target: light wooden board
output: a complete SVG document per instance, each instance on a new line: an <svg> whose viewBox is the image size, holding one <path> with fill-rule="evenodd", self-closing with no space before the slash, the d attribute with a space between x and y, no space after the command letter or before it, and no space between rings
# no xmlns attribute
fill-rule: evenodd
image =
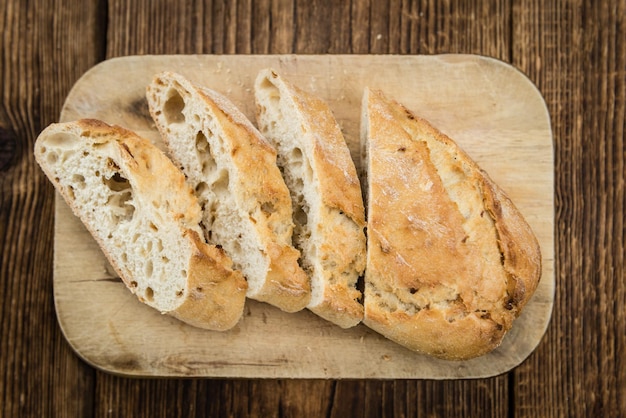
<svg viewBox="0 0 626 418"><path fill-rule="evenodd" d="M194 81L224 93L253 120L253 81L259 69L272 66L288 79L326 99L335 113L358 166L358 132L361 95L364 86L379 88L428 120L458 142L512 198L532 226L540 242L543 258L543 275L537 291L498 349L481 358L460 362L438 360L406 350L361 325L345 331L305 311L290 315L265 304L248 300L243 318L234 329L222 333L195 329L139 303L116 276L93 239L57 194L55 226L54 293L57 315L65 337L78 355L93 366L116 374L142 376L240 377L282 378L419 378L442 379L487 377L507 372L522 362L534 350L544 334L550 320L554 294L554 235L553 148L549 115L540 93L525 76L507 64L488 58L466 55L418 56L289 56L203 56L136 56L107 60L85 73L70 93L61 114L61 121L89 117L124 126L159 143L158 136L147 110L144 92L153 75L163 70L177 71Z"/></svg>

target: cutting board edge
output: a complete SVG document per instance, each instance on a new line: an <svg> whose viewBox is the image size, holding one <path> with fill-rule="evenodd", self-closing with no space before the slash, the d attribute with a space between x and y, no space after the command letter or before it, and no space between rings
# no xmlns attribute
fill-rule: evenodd
<svg viewBox="0 0 626 418"><path fill-rule="evenodd" d="M546 116L547 127L551 132L551 123L545 100L535 85L523 73L513 66L505 62L493 58L470 54L441 54L443 55L423 56L429 59L433 58L438 59L462 59L463 57L494 62L498 65L503 65L513 70L517 73L525 78L542 100ZM94 361L69 339L64 325L60 323L63 334L70 345L78 355L82 359L89 364L101 370L111 373L124 376L150 376L153 374L131 373L126 373L106 368ZM536 343L534 347L519 360L506 369L498 372L484 375L477 375L457 377L429 377L438 380L461 378L473 379L493 376L508 372L524 361L535 349L540 344L542 337ZM133 58L133 56L113 58L102 62L93 67L80 78L79 83L85 76L89 77L103 69L108 65L118 60L124 60ZM550 323L552 315L555 289L554 276L550 283L551 296L550 301L550 315L545 319L543 332L540 334L544 336ZM139 58L151 58L160 59L166 57L180 57L177 55L146 55ZM61 119L63 119L67 104L70 100L74 88L73 88L64 104L61 113ZM216 374L212 376L204 375L198 375L198 377L238 377L227 374ZM166 376L177 377L194 377L186 374L178 374L174 373ZM407 57L399 55L382 55L378 57ZM275 55L282 57L291 57L295 54L287 54L285 55ZM218 55L226 59L233 57L228 55ZM374 377L383 379L387 378L391 379L397 377ZM311 376L311 378L323 378L323 376ZM553 215L554 217L554 202L552 202ZM549 136L553 145L553 135ZM424 378L419 375L412 378ZM551 271L554 275L554 264ZM326 377L329 378L345 378L343 377ZM356 57L353 55L345 55L348 57ZM554 158L554 154L552 149L552 161ZM254 376L239 376L242 377L256 377ZM315 55L311 55L308 57L315 57ZM134 56L135 59L140 56ZM551 225L554 226L554 220ZM59 316L58 310L56 315Z"/></svg>

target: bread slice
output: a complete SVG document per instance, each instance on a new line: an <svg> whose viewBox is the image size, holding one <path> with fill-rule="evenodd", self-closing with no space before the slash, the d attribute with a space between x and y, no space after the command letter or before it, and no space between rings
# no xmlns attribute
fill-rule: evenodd
<svg viewBox="0 0 626 418"><path fill-rule="evenodd" d="M181 167L203 208L203 225L208 241L221 245L234 262L235 267L241 270L248 281L248 297L274 305L287 312L300 311L310 300L310 280L298 263L300 254L292 245L292 210L289 192L276 164L276 152L251 123L229 100L212 90L194 85L181 75L169 72L157 74L147 89L147 97L151 114L175 163Z"/></svg>
<svg viewBox="0 0 626 418"><path fill-rule="evenodd" d="M541 260L539 245L529 226L507 196L474 161L448 137L395 101L385 98L381 92L366 90L363 99L362 129L363 165L367 171L368 246L364 296L364 323L381 334L413 350L446 359L466 359L482 355L497 347L535 290L540 278Z"/></svg>
<svg viewBox="0 0 626 418"><path fill-rule="evenodd" d="M149 142L130 131L95 120L86 120L50 125L39 136L35 145L35 159L61 195L91 233L125 284L141 301L163 313L169 314L194 326L215 330L225 330L234 326L242 316L247 284L240 273L232 270L230 260L221 249L205 244L199 224L201 217L200 207L190 188L185 183L184 176L165 155Z"/></svg>
<svg viewBox="0 0 626 418"><path fill-rule="evenodd" d="M319 99L291 85L270 68L260 72L255 83L255 94L257 106L257 121L260 130L278 150L278 162L290 191L294 208L294 243L302 253L301 263L311 277L312 296L308 308L318 315L346 329L357 324L362 320L363 308L360 302L361 294L355 285L365 266L364 208L360 185L354 164L339 127L326 103Z"/></svg>

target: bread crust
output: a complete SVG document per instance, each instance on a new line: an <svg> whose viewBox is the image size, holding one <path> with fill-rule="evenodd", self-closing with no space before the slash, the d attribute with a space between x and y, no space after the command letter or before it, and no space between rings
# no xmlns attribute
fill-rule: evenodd
<svg viewBox="0 0 626 418"><path fill-rule="evenodd" d="M295 210L298 205L308 207L310 211L306 223L311 235L307 240L315 243L315 250L301 249L304 262L307 266L314 287L320 288L320 296L313 296L308 308L318 315L344 328L352 327L362 320L363 308L360 302L361 292L354 286L365 267L365 217L361 187L354 164L340 128L327 103L318 97L302 90L287 81L271 69L264 69L258 74L255 84L255 92L257 107L257 122L261 131L279 149L279 162L285 172L291 170L287 148L295 149L302 153L303 164L310 164L310 179L305 179L304 188L314 188L316 201L294 202L300 197L291 192ZM290 112L284 121L273 120L271 115L282 110ZM281 129L290 131L284 136L272 132L271 124L282 124ZM268 92L274 88L282 103L274 103ZM322 261L318 264L310 262L314 258Z"/></svg>
<svg viewBox="0 0 626 418"><path fill-rule="evenodd" d="M483 355L496 348L537 287L541 271L541 257L538 243L530 227L508 197L471 158L448 137L395 101L385 98L381 91L368 91L364 94L362 139L366 157L363 165L368 171L368 250L365 280L365 325L410 349L445 359L467 359Z"/></svg>
<svg viewBox="0 0 626 418"><path fill-rule="evenodd" d="M206 244L199 234L193 230L186 230L185 234L194 244L196 250L189 259L188 286L191 291L189 295L179 307L170 313L174 317L201 328L207 328L217 330L227 330L236 325L243 313L247 283L240 272L232 269L232 261L220 247ZM210 324L209 328L202 324Z"/></svg>
<svg viewBox="0 0 626 418"><path fill-rule="evenodd" d="M41 133L35 144L35 157L44 172L75 214L84 224L99 245L107 259L130 291L136 295L140 301L196 327L214 330L225 330L233 327L242 316L245 300L246 283L240 273L232 270L230 261L219 248L207 244L199 235L200 208L192 192L186 184L182 174L161 151L147 140L122 127L109 125L99 120L83 119L71 122L52 124ZM176 305L167 310L143 294L138 293L137 285L142 279L129 265L129 261L119 257L119 253L133 253L133 245L129 236L121 240L111 238L115 231L107 230L88 213L99 210L84 207L75 200L75 189L67 178L69 171L63 173L48 159L51 151L59 156L70 141L74 143L72 152L95 153L102 149L107 158L107 164L114 164L116 168L132 185L134 204L137 211L145 210L142 216L153 216L147 214L149 205L167 205L166 219L151 218L156 228L167 225L179 231L180 242L185 242L188 247L184 287ZM72 172L86 178L93 174L80 167L71 167ZM106 167L96 167L97 173L106 171ZM102 211L106 212L107 207L103 205Z"/></svg>
<svg viewBox="0 0 626 418"><path fill-rule="evenodd" d="M304 128L303 134L310 140L314 141L313 152L311 160L319 182L319 194L325 206L336 209L344 213L358 225L363 228L365 224L364 207L360 183L354 164L340 129L327 103L319 98L279 78L275 78L276 82L280 84L284 92L288 93L299 115Z"/></svg>
<svg viewBox="0 0 626 418"><path fill-rule="evenodd" d="M300 253L291 245L292 221L292 208L288 190L276 164L276 151L241 112L225 97L211 89L193 84L182 75L170 72L164 72L155 76L147 91L147 95L151 114L174 161L183 168L192 187L196 189L205 178L193 175L189 169L194 163L181 150L181 142L195 140L196 131L190 129L192 112L200 121L199 128L208 138L211 131L220 137L222 150L209 141L211 153L220 153L229 168L229 192L234 198L232 209L244 215L241 219L241 227L258 240L251 251L261 251L263 260L267 265L260 276L241 268L249 282L248 297L271 304L287 312L295 312L305 308L310 298L310 280L298 263ZM166 112L167 95L173 90L183 98L187 114L185 122L188 133L175 132L168 122ZM236 232L225 242L214 241L229 252L229 244L237 240ZM236 265L240 261L235 253L229 253ZM209 235L211 227L207 221L204 225ZM238 256L247 259L250 253ZM203 158L214 158L208 155Z"/></svg>

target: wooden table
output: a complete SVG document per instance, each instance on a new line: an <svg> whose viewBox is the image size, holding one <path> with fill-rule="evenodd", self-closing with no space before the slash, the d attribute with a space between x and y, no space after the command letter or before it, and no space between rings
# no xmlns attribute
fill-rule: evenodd
<svg viewBox="0 0 626 418"><path fill-rule="evenodd" d="M0 111L0 360L0 416L372 416L626 416L626 279L624 275L624 131L626 116L626 2L618 1L387 1L282 1L186 2L141 0L133 2L37 1L2 0L0 27L3 31L0 65L2 100ZM547 333L527 360L506 374L484 379L458 380L147 379L116 376L88 366L72 350L60 330L55 313L53 290L54 190L35 163L32 153L34 139L45 126L58 120L65 99L74 83L95 64L114 57L150 54L480 54L511 64L528 76L544 96L552 121L555 162L555 295L553 315Z"/></svg>

